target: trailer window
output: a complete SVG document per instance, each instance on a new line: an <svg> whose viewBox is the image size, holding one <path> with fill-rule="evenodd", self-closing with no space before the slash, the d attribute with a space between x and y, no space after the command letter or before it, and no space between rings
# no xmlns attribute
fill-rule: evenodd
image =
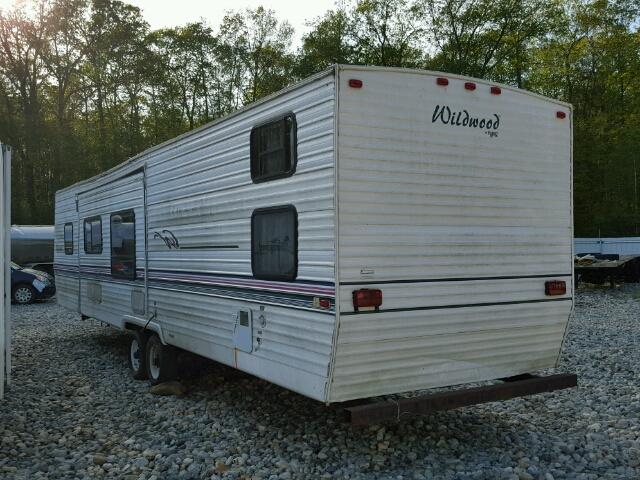
<svg viewBox="0 0 640 480"><path fill-rule="evenodd" d="M291 281L297 277L298 251L297 212L293 206L282 206L255 210L252 216L252 268L253 274L256 278Z"/></svg>
<svg viewBox="0 0 640 480"><path fill-rule="evenodd" d="M291 176L295 171L297 152L297 127L294 114L290 113L276 120L253 128L250 137L250 151L251 175L252 181L256 183Z"/></svg>
<svg viewBox="0 0 640 480"><path fill-rule="evenodd" d="M73 232L73 223L66 223L64 226L64 250L66 255L72 255L74 251Z"/></svg>
<svg viewBox="0 0 640 480"><path fill-rule="evenodd" d="M112 214L110 219L111 245L111 276L119 278L135 279L136 273L136 250L135 227L135 215L133 210L124 211Z"/></svg>
<svg viewBox="0 0 640 480"><path fill-rule="evenodd" d="M84 249L87 254L102 254L102 222L100 216L89 218L84 220Z"/></svg>

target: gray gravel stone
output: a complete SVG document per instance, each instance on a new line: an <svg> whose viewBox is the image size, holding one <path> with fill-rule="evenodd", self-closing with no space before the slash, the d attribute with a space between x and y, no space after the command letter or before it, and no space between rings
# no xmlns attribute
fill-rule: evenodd
<svg viewBox="0 0 640 480"><path fill-rule="evenodd" d="M505 479L548 480L575 479L640 479L640 287L628 286L617 289L580 290L577 295L575 318L570 326L558 371L578 372L579 388L404 420L401 424L355 429L343 424L339 406L328 407L268 383L212 364L184 383L189 392L181 397L152 395L146 382L132 380L127 368L128 335L90 320L86 322L51 302L14 308L14 381L0 407L0 478L13 480L118 478L131 480L218 479L465 479L482 480Z"/></svg>

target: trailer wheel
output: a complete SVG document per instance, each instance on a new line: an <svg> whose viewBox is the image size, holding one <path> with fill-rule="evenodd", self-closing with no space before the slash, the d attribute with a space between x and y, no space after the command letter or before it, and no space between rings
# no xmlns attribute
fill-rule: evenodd
<svg viewBox="0 0 640 480"><path fill-rule="evenodd" d="M159 337L154 333L148 340L146 346L146 365L148 377L152 385L154 385L168 381L173 380L177 377L177 356L174 348L167 345L163 345Z"/></svg>
<svg viewBox="0 0 640 480"><path fill-rule="evenodd" d="M132 371L134 379L139 380L148 379L147 366L146 346L148 339L148 335L142 330L137 330L131 340L129 354L129 365Z"/></svg>

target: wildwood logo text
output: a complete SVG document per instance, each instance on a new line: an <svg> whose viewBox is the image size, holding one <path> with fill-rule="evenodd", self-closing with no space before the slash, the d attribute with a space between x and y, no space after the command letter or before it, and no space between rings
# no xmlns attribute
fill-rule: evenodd
<svg viewBox="0 0 640 480"><path fill-rule="evenodd" d="M487 133L493 137L497 136L497 131L500 125L500 116L495 113L491 117L485 118L471 115L466 109L459 111L452 111L448 105L436 105L432 117L432 123L439 121L447 125L463 127L476 128L493 131Z"/></svg>

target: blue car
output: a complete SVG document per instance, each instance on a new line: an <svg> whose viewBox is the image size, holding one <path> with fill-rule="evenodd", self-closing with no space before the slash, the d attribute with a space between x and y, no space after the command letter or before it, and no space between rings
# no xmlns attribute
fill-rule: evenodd
<svg viewBox="0 0 640 480"><path fill-rule="evenodd" d="M18 304L30 304L37 300L43 300L52 297L56 291L53 277L47 273L31 269L23 268L11 261L12 301Z"/></svg>

